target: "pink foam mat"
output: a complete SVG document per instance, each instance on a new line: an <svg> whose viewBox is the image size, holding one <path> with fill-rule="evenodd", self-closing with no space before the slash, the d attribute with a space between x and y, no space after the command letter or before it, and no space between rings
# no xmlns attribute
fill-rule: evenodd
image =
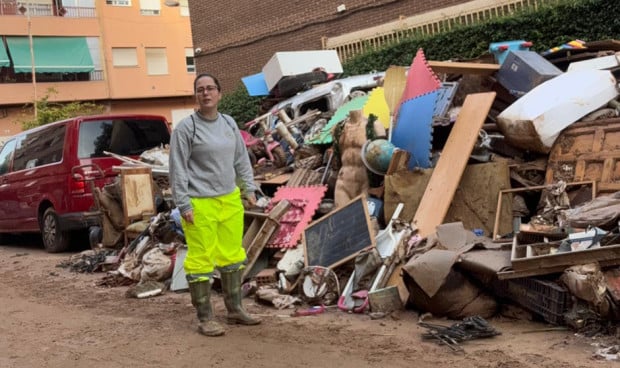
<svg viewBox="0 0 620 368"><path fill-rule="evenodd" d="M302 233L306 226L311 220L318 208L321 201L325 194L327 187L323 185L315 186L285 187L278 188L267 209L269 210L281 200L287 200L292 204L290 208L279 221L280 225L278 229L270 239L266 246L269 248L291 248L296 247L300 239Z"/></svg>

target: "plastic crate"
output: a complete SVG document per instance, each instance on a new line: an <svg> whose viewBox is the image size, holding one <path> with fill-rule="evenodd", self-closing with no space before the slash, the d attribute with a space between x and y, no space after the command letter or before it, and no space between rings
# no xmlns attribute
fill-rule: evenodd
<svg viewBox="0 0 620 368"><path fill-rule="evenodd" d="M569 291L560 285L552 281L534 278L519 278L521 279L501 280L499 287L501 296L511 299L524 308L540 316L546 321L553 324L563 324L564 320L564 314L569 310L571 301L570 295Z"/></svg>

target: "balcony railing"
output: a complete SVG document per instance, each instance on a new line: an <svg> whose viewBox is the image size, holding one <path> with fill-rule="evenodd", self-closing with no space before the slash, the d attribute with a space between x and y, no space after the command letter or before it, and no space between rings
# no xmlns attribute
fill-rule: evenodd
<svg viewBox="0 0 620 368"><path fill-rule="evenodd" d="M462 4L432 11L354 32L330 38L325 37L322 39L323 49L332 49L337 51L342 62L369 50L374 50L416 35L431 35L447 31L456 26L474 24L489 19L508 15L529 8L535 9L541 5L557 3L559 0L473 0Z"/></svg>
<svg viewBox="0 0 620 368"><path fill-rule="evenodd" d="M96 9L91 7L56 6L52 4L30 3L27 1L5 0L0 0L0 16L9 15L26 16L28 13L31 17L52 16L78 18L92 18L96 17ZM20 11L20 8L26 11Z"/></svg>
<svg viewBox="0 0 620 368"><path fill-rule="evenodd" d="M36 73L36 83L57 82L73 82L104 81L104 74L102 70L96 70L91 72L77 73ZM14 73L10 70L5 68L0 73L0 84L23 83L32 83L32 73Z"/></svg>

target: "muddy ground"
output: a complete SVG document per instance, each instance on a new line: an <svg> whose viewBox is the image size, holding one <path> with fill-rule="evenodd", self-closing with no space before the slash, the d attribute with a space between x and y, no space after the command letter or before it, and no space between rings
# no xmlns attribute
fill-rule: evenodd
<svg viewBox="0 0 620 368"><path fill-rule="evenodd" d="M247 309L263 318L263 323L255 327L228 326L226 336L211 339L200 335L195 330L195 316L188 293L170 293L146 299L134 299L125 297L126 287L107 288L95 286L105 274L78 274L57 266L71 254L46 254L35 240L26 245L0 245L0 368L30 367L136 367L313 367L417 367L496 367L506 368L539 367L567 368L576 367L617 367L619 363L599 359L593 356L599 345L617 344L618 340L611 337L586 338L569 331L550 331L551 326L543 323L497 317L488 321L503 334L493 338L462 343L463 353L456 353L447 347L420 339L425 329L417 325L418 313L408 309L390 318L371 320L369 316L349 314L332 309L320 316L290 317L291 310L281 310L257 304L251 299L245 298ZM215 311L222 316L224 311L221 295L215 297ZM449 325L454 322L435 319L425 321Z"/></svg>

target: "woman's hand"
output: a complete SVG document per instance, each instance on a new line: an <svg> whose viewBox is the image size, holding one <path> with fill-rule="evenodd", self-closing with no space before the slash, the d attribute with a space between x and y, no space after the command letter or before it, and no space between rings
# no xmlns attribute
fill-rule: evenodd
<svg viewBox="0 0 620 368"><path fill-rule="evenodd" d="M249 192L251 193L246 194L245 197L248 208L252 208L256 206L257 201L256 196L254 192Z"/></svg>
<svg viewBox="0 0 620 368"><path fill-rule="evenodd" d="M190 210L185 212L181 215L185 221L191 224L195 223L194 222L194 219L193 210Z"/></svg>

